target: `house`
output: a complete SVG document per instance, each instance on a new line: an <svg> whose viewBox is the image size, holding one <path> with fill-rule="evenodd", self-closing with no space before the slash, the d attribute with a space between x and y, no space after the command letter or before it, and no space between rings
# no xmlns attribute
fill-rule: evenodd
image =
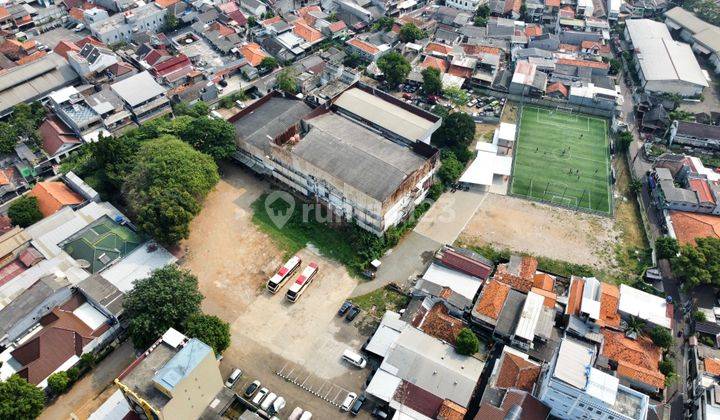
<svg viewBox="0 0 720 420"><path fill-rule="evenodd" d="M373 45L356 37L346 41L346 44L349 52L357 54L365 60L372 62L374 62L384 54L390 51L390 47L384 44L379 46Z"/></svg>
<svg viewBox="0 0 720 420"><path fill-rule="evenodd" d="M107 45L132 41L132 36L139 30L150 32L160 32L165 22L166 10L157 5L154 1L136 8L115 14L107 18L91 23L88 27L93 36L102 42Z"/></svg>
<svg viewBox="0 0 720 420"><path fill-rule="evenodd" d="M139 124L172 112L169 102L166 96L166 89L156 82L149 72L145 72L139 73L110 85L111 90L123 101L127 110L132 113L134 121Z"/></svg>
<svg viewBox="0 0 720 420"><path fill-rule="evenodd" d="M67 59L73 69L80 75L83 80L90 81L96 78L100 78L104 77L103 73L105 70L119 62L117 55L111 50L103 46L99 46L91 43L87 43L77 52L71 50L67 52Z"/></svg>
<svg viewBox="0 0 720 420"><path fill-rule="evenodd" d="M515 70L510 84L509 91L511 94L525 96L541 96L546 92L547 79L547 75L541 71L537 70L537 65L531 63L527 61L518 60L515 65Z"/></svg>
<svg viewBox="0 0 720 420"><path fill-rule="evenodd" d="M495 280L490 280L483 288L472 310L472 320L482 326L486 326L492 329L497 325L497 321L504 306L511 289L509 285Z"/></svg>
<svg viewBox="0 0 720 420"><path fill-rule="evenodd" d="M668 225L669 236L676 238L682 245L688 244L695 245L698 238L711 237L720 239L720 216L690 212L678 211L670 211L669 216L670 222Z"/></svg>
<svg viewBox="0 0 720 420"><path fill-rule="evenodd" d="M240 48L240 52L250 65L254 67L258 67L264 58L268 57L267 53L262 50L261 46L255 43L245 43Z"/></svg>
<svg viewBox="0 0 720 420"><path fill-rule="evenodd" d="M478 0L449 0L444 4L449 7L461 10L473 12L477 9L481 2Z"/></svg>
<svg viewBox="0 0 720 420"><path fill-rule="evenodd" d="M40 210L44 217L50 216L65 207L72 207L83 203L84 199L78 194L70 189L65 183L57 181L47 181L45 182L38 182L29 194L37 199Z"/></svg>
<svg viewBox="0 0 720 420"><path fill-rule="evenodd" d="M555 356L541 378L537 398L551 408L551 415L562 418L593 418L604 417L609 418L642 420L646 419L649 405L649 397L641 393L619 383L619 379L607 373L593 367L598 354L594 346L569 338L563 338Z"/></svg>
<svg viewBox="0 0 720 420"><path fill-rule="evenodd" d="M57 164L61 158L68 156L69 152L82 144L82 142L70 128L55 116L49 116L40 126L38 130L43 149L50 159L54 159Z"/></svg>
<svg viewBox="0 0 720 420"><path fill-rule="evenodd" d="M601 354L617 365L616 374L621 381L634 388L642 390L648 393L656 393L665 388L665 375L660 372L658 364L662 358L662 350L654 344L650 338L643 336L633 339L626 337L624 332L614 331L603 328L602 333L604 337Z"/></svg>
<svg viewBox="0 0 720 420"><path fill-rule="evenodd" d="M505 419L510 417L522 420L543 420L549 418L550 409L544 404L533 396L531 393L510 387L506 392L501 392L498 399L493 401L485 401L481 403L479 410L473 420L501 419Z"/></svg>
<svg viewBox="0 0 720 420"><path fill-rule="evenodd" d="M119 375L115 382L134 411L142 413L149 418L161 419L192 418L199 418L204 411L217 397L223 395L223 381L219 368L219 364L211 347L196 338L189 338L171 328L147 350L143 353ZM223 400L223 406L230 400L221 396L216 404Z"/></svg>
<svg viewBox="0 0 720 420"><path fill-rule="evenodd" d="M638 318L646 322L649 327L656 326L672 330L673 320L673 304L660 297L648 293L623 284L620 287L620 297L618 309L619 314L625 319L631 316Z"/></svg>
<svg viewBox="0 0 720 420"><path fill-rule="evenodd" d="M714 65L716 73L720 72L720 28L704 21L696 16L691 12L680 7L675 7L665 12L665 23L671 31L678 31L681 38L686 42L691 43L693 51L697 54L709 60Z"/></svg>
<svg viewBox="0 0 720 420"><path fill-rule="evenodd" d="M634 64L640 80L640 84L647 92L676 94L686 97L699 96L708 84L690 46L684 43L673 40L667 28L664 24L647 19L627 20L625 32L625 39L631 44L635 54Z"/></svg>
<svg viewBox="0 0 720 420"><path fill-rule="evenodd" d="M357 85L339 95L334 102L331 110L321 109L314 110L303 101L272 92L228 120L236 126L238 151L234 157L259 172L270 174L302 195L316 197L331 208L337 217L354 221L367 230L379 234L403 220L409 215L418 199L426 194L437 166L438 151L425 143L440 123L439 118L403 103L382 93ZM369 165L377 166L374 170L369 170Z"/></svg>
<svg viewBox="0 0 720 420"><path fill-rule="evenodd" d="M69 86L54 92L49 95L49 107L54 111L57 118L70 128L75 135L80 137L88 135L88 138L93 137L93 132L98 130L103 127L101 116L87 103L86 99L75 87Z"/></svg>
<svg viewBox="0 0 720 420"><path fill-rule="evenodd" d="M681 145L685 145L693 147L697 147L709 150L720 150L720 127L715 125L703 124L695 122L677 121L673 121L670 132L670 145L676 143Z"/></svg>
<svg viewBox="0 0 720 420"><path fill-rule="evenodd" d="M436 253L435 258L442 265L451 269L485 280L489 278L495 267L493 262L470 250L463 248L446 245Z"/></svg>
<svg viewBox="0 0 720 420"><path fill-rule="evenodd" d="M256 17L260 17L266 14L267 10L266 5L262 2L258 0L240 0L239 3L241 8L246 12Z"/></svg>
<svg viewBox="0 0 720 420"><path fill-rule="evenodd" d="M430 265L422 276L423 279L438 285L449 288L463 296L468 300L472 301L480 288L482 283L481 279L433 262Z"/></svg>

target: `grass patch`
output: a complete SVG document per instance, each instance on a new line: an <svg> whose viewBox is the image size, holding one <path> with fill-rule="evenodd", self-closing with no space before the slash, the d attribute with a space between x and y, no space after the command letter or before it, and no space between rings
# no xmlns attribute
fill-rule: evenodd
<svg viewBox="0 0 720 420"><path fill-rule="evenodd" d="M390 248L396 245L404 234L415 226L418 220L430 207L430 203L423 203L416 208L412 217L399 225L387 230L383 236L379 237L353 224L345 223L325 223L317 220L329 220L327 209L317 210L322 217L316 218L316 211L311 211L309 217L303 217L302 204L299 200L286 224L281 227L277 226L270 217L265 206L266 194L256 200L251 206L254 211L252 220L261 230L269 235L273 240L285 253L288 258L311 243L325 256L341 263L347 267L351 274L359 275L372 260L379 258Z"/></svg>
<svg viewBox="0 0 720 420"><path fill-rule="evenodd" d="M382 288L350 300L366 312L371 313L374 306L374 314L382 315L388 310L397 312L399 310L406 307L410 299L406 296L393 290L386 288Z"/></svg>
<svg viewBox="0 0 720 420"><path fill-rule="evenodd" d="M520 255L534 256L538 261L538 269L541 271L556 274L565 277L573 275L586 277L595 276L594 270L589 266L581 264L577 264L545 257L540 257L525 253L514 253ZM490 245L483 245L479 246L467 246L471 250L494 262L496 265L508 262L513 252L508 249L504 249L500 250L496 249Z"/></svg>
<svg viewBox="0 0 720 420"><path fill-rule="evenodd" d="M571 208L584 209L607 214L611 213L609 145L607 134L607 122L603 119L586 115L530 106L523 106L521 115L510 190L511 194Z"/></svg>

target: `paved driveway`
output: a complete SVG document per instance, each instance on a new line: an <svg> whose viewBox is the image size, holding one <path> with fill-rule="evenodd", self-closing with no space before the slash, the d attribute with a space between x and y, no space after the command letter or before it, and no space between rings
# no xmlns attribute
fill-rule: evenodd
<svg viewBox="0 0 720 420"><path fill-rule="evenodd" d="M414 231L442 244L453 244L482 203L487 198L488 193L484 193L469 191L457 191L455 192L448 192L440 196L438 200L422 218L414 230Z"/></svg>

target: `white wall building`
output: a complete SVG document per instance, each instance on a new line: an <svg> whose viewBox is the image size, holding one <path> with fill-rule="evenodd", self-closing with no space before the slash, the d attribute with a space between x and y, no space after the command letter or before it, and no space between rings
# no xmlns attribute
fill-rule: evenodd
<svg viewBox="0 0 720 420"><path fill-rule="evenodd" d="M481 0L447 0L445 4L446 6L454 8L461 10L470 11L474 12L479 6L485 2Z"/></svg>

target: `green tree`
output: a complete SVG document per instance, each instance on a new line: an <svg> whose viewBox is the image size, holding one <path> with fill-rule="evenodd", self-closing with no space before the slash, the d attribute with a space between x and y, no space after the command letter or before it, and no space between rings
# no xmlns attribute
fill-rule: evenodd
<svg viewBox="0 0 720 420"><path fill-rule="evenodd" d="M173 8L168 8L168 9L165 15L165 21L162 30L163 34L164 33L172 32L179 28L179 21L173 12Z"/></svg>
<svg viewBox="0 0 720 420"><path fill-rule="evenodd" d="M0 419L34 419L39 416L44 407L45 395L41 389L29 383L18 375L14 374L4 381L0 382Z"/></svg>
<svg viewBox="0 0 720 420"><path fill-rule="evenodd" d="M297 94L299 91L299 85L296 74L294 69L290 68L286 68L277 73L276 80L277 85L279 89L287 93L292 94Z"/></svg>
<svg viewBox="0 0 720 420"><path fill-rule="evenodd" d="M438 172L438 176L444 185L448 186L456 182L462 174L464 167L462 163L458 161L454 153L445 149L441 155L441 166Z"/></svg>
<svg viewBox="0 0 720 420"><path fill-rule="evenodd" d="M439 95L442 91L442 83L440 71L436 68L432 67L428 67L422 71L423 83L422 87L423 91L426 95Z"/></svg>
<svg viewBox="0 0 720 420"><path fill-rule="evenodd" d="M210 156L217 161L230 157L236 151L235 140L235 130L232 124L224 120L214 119L207 117L201 117L196 119L178 131L177 134L182 140L192 145L195 149L204 153Z"/></svg>
<svg viewBox="0 0 720 420"><path fill-rule="evenodd" d="M204 314L195 314L188 319L185 334L198 339L212 347L216 355L220 354L230 346L230 325L216 316Z"/></svg>
<svg viewBox="0 0 720 420"><path fill-rule="evenodd" d="M720 239L716 238L709 237L705 238L696 238L696 247L686 243L680 247L679 255L671 259L671 264L674 274L684 282L684 287L691 288L701 284L710 284L716 286L720 286Z"/></svg>
<svg viewBox="0 0 720 420"><path fill-rule="evenodd" d="M13 224L24 228L29 226L44 218L39 208L38 200L36 197L28 195L24 195L12 202L8 210L8 214Z"/></svg>
<svg viewBox="0 0 720 420"><path fill-rule="evenodd" d="M667 236L663 236L665 237L658 238L655 243L656 252L659 259L670 259L675 257L680 251L680 247L678 241L674 238Z"/></svg>
<svg viewBox="0 0 720 420"><path fill-rule="evenodd" d="M173 112L175 116L189 116L193 118L196 118L208 115L210 111L210 107L203 101L198 101L191 105L186 102L180 102L173 105Z"/></svg>
<svg viewBox="0 0 720 420"><path fill-rule="evenodd" d="M12 124L5 122L0 122L0 153L7 154L13 152L15 146L18 142L18 137L16 129Z"/></svg>
<svg viewBox="0 0 720 420"><path fill-rule="evenodd" d="M262 72L267 72L271 71L279 66L279 64L277 60L273 57L269 56L265 57L264 57L258 66L258 70Z"/></svg>
<svg viewBox="0 0 720 420"><path fill-rule="evenodd" d="M642 319L632 316L626 322L625 332L633 334L640 336L643 332L645 327L645 323Z"/></svg>
<svg viewBox="0 0 720 420"><path fill-rule="evenodd" d="M479 347L479 341L476 335L469 328L465 327L460 332L457 337L456 342L455 348L458 353L464 355L473 355L478 351Z"/></svg>
<svg viewBox="0 0 720 420"><path fill-rule="evenodd" d="M92 353L84 353L80 358L79 367L82 369L89 369L95 366L96 362L96 356Z"/></svg>
<svg viewBox="0 0 720 420"><path fill-rule="evenodd" d="M189 232L189 223L200 210L200 205L205 197L219 180L216 164L210 156L195 150L186 143L170 135L166 135L143 143L137 154L136 164L128 175L124 187L129 207L136 216L136 222L142 230L151 234L158 241L167 245L174 245L180 240L186 238Z"/></svg>
<svg viewBox="0 0 720 420"><path fill-rule="evenodd" d="M610 67L609 71L611 75L618 75L622 68L622 64L620 60L613 58L609 60Z"/></svg>
<svg viewBox="0 0 720 420"><path fill-rule="evenodd" d="M459 161L464 163L468 161L470 157L468 147L474 138L476 125L471 116L463 112L456 112L444 117L440 128L436 130L432 137L432 143L440 148L452 150L455 154Z"/></svg>
<svg viewBox="0 0 720 420"><path fill-rule="evenodd" d="M249 16L247 19L247 23L249 27L255 27L257 24L257 19L253 16Z"/></svg>
<svg viewBox="0 0 720 420"><path fill-rule="evenodd" d="M406 43L409 42L414 42L417 40L427 37L427 34L422 30L412 23L407 23L401 27L399 34L399 40Z"/></svg>
<svg viewBox="0 0 720 420"><path fill-rule="evenodd" d="M668 115L670 120L687 121L691 122L695 121L695 116L693 113L683 110L675 109L677 110L670 111L669 115Z"/></svg>
<svg viewBox="0 0 720 420"><path fill-rule="evenodd" d="M68 388L70 384L70 380L68 374L64 371L54 373L49 376L47 381L49 389L55 394L60 394L65 392Z"/></svg>
<svg viewBox="0 0 720 420"><path fill-rule="evenodd" d="M362 63L362 59L360 55L359 54L355 52L351 52L344 57L343 62L344 65L349 67L356 68Z"/></svg>
<svg viewBox="0 0 720 420"><path fill-rule="evenodd" d="M473 25L477 27L486 27L487 25L487 17L477 16L476 16L473 21Z"/></svg>
<svg viewBox="0 0 720 420"><path fill-rule="evenodd" d="M620 152L626 152L628 149L633 140L633 134L627 131L626 131L619 133L617 142L618 144L618 148Z"/></svg>
<svg viewBox="0 0 720 420"><path fill-rule="evenodd" d="M630 182L628 186L630 191L636 194L640 192L642 189L642 183L643 182L638 179L633 178Z"/></svg>
<svg viewBox="0 0 720 420"><path fill-rule="evenodd" d="M68 368L67 375L69 380L71 384L75 382L79 378L80 372L78 368L79 367L73 367L69 369Z"/></svg>
<svg viewBox="0 0 720 420"><path fill-rule="evenodd" d="M700 322L704 322L707 320L704 312L698 310L693 312L693 319L696 321Z"/></svg>
<svg viewBox="0 0 720 420"><path fill-rule="evenodd" d="M482 4L484 5L479 6L477 10L476 11L476 16L487 18L490 16L491 11L488 5L486 4Z"/></svg>
<svg viewBox="0 0 720 420"><path fill-rule="evenodd" d="M444 95L452 102L457 105L464 105L468 102L469 98L467 91L457 87L450 87L444 90Z"/></svg>
<svg viewBox="0 0 720 420"><path fill-rule="evenodd" d="M664 349L669 349L673 342L673 338L671 333L665 328L658 326L656 326L650 330L649 335L655 345Z"/></svg>
<svg viewBox="0 0 720 420"><path fill-rule="evenodd" d="M393 27L395 23L395 22L394 18L383 16L374 24L373 25L371 29L375 31L381 30L385 32L391 31Z"/></svg>
<svg viewBox="0 0 720 420"><path fill-rule="evenodd" d="M407 60L400 54L396 52L391 52L382 56L377 62L378 68L384 73L386 82L393 88L397 87L399 84L404 82L411 69L411 67Z"/></svg>
<svg viewBox="0 0 720 420"><path fill-rule="evenodd" d="M674 364L672 360L666 359L664 359L659 362L658 366L660 371L663 375L670 375L675 372L674 371Z"/></svg>
<svg viewBox="0 0 720 420"><path fill-rule="evenodd" d="M126 316L129 320L129 334L136 349L144 350L171 327L181 331L185 330L187 321L194 315L200 313L200 306L203 296L198 289L198 279L188 271L182 270L173 265L169 265L153 272L150 277L136 281L134 288L126 295L123 304Z"/></svg>

